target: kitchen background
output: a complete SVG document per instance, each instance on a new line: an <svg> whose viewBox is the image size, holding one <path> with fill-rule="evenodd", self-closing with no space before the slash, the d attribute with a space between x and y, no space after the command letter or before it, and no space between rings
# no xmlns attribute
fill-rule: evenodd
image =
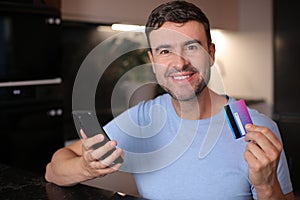
<svg viewBox="0 0 300 200"><path fill-rule="evenodd" d="M114 23L144 25L148 15L153 8L166 0L126 0L121 1L113 0L108 1L90 0L24 0L6 1L0 0L0 120L2 144L0 148L4 154L1 158L0 162L13 165L40 173L44 173L44 166L50 159L53 152L67 142L78 138L71 115L72 105L72 90L77 71L88 53L101 42L119 32L111 30L109 26ZM223 85L227 94L237 98L244 98L250 107L254 107L277 121L281 129L295 190L300 192L300 176L296 168L300 169L300 159L296 148L300 139L298 132L300 119L300 110L296 103L300 102L299 89L299 71L297 53L300 46L299 31L295 1L284 2L279 0L189 0L193 3L200 6L210 19L213 30L213 40L216 44L216 62L213 68L213 80L221 75L221 83L211 85L214 89L222 91L219 86ZM102 80L107 86L107 90L99 94L99 98L111 95L112 81L119 79L120 63L125 70L133 66L145 62L145 60L129 60L137 54L145 55L143 51L121 56L106 72L109 78ZM106 114L101 117L100 122L105 123L111 119L110 104L109 97L107 102L101 103L98 108Z"/></svg>

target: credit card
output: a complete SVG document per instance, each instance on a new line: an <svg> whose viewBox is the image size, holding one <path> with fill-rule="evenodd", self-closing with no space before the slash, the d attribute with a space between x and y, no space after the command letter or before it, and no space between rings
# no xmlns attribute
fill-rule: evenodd
<svg viewBox="0 0 300 200"><path fill-rule="evenodd" d="M224 106L225 115L229 125L232 131L233 135L234 138L237 139L242 137L246 135L247 131L246 132L245 125L248 124L253 124L251 118L244 100L243 99L239 99L241 100L235 101Z"/></svg>

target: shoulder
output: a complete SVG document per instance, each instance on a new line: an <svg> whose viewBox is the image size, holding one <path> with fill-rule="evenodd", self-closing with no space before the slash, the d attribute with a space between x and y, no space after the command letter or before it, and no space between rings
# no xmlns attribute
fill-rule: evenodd
<svg viewBox="0 0 300 200"><path fill-rule="evenodd" d="M269 128L273 133L277 135L277 137L281 139L281 136L278 127L277 123L274 120L262 113L261 113L255 109L249 108L248 109L253 122L253 124L255 124L259 126L263 126Z"/></svg>
<svg viewBox="0 0 300 200"><path fill-rule="evenodd" d="M269 128L274 128L272 127L276 126L276 124L274 120L273 120L269 117L255 109L251 108L248 107L249 113L252 119L253 123L261 126L267 126Z"/></svg>
<svg viewBox="0 0 300 200"><path fill-rule="evenodd" d="M262 113L255 109L248 106L247 107L248 110L253 123L259 126L263 126L268 128L274 132L279 138L280 136L277 124L273 119L266 115ZM237 100L229 96L229 102L233 102Z"/></svg>

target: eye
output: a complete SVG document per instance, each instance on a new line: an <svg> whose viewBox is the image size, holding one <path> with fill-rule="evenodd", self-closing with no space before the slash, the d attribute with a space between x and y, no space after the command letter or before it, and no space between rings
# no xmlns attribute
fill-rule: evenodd
<svg viewBox="0 0 300 200"><path fill-rule="evenodd" d="M187 52L192 52L199 51L201 49L201 45L197 43L192 44L188 45L185 47L185 49Z"/></svg>
<svg viewBox="0 0 300 200"><path fill-rule="evenodd" d="M191 45L186 48L189 50L197 50L199 48L195 45Z"/></svg>
<svg viewBox="0 0 300 200"><path fill-rule="evenodd" d="M163 56L169 55L172 51L169 49L161 49L159 52L160 55L165 55Z"/></svg>

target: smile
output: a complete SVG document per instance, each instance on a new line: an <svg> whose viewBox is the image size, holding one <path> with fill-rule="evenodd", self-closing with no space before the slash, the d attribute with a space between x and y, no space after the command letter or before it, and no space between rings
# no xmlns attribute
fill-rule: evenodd
<svg viewBox="0 0 300 200"><path fill-rule="evenodd" d="M174 76L172 77L176 80L182 80L187 79L191 76L190 75L187 75L183 76Z"/></svg>
<svg viewBox="0 0 300 200"><path fill-rule="evenodd" d="M190 81L190 79L194 76L196 72L194 71L185 71L183 72L178 72L171 74L170 75L171 78L176 81Z"/></svg>

